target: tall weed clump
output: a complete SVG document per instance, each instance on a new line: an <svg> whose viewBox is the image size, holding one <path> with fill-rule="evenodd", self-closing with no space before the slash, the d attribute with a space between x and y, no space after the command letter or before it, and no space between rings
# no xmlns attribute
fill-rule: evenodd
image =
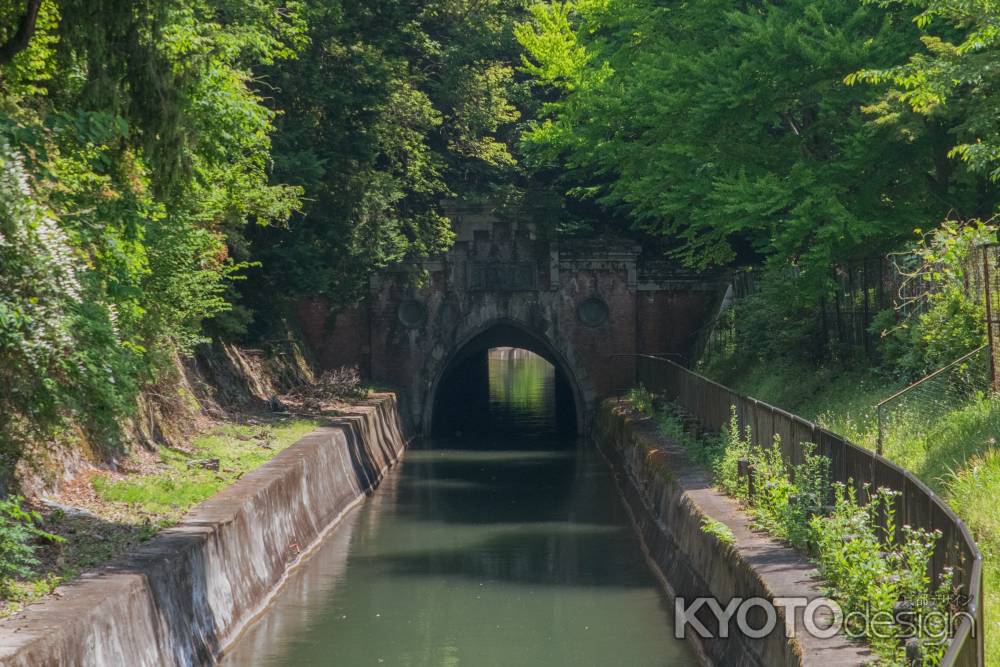
<svg viewBox="0 0 1000 667"><path fill-rule="evenodd" d="M834 485L835 501L830 515L813 517L809 525L819 571L828 584L830 592L843 607L849 634L865 637L880 656L892 664L906 664L906 640L914 640L919 648L921 666L939 664L946 650L949 633L947 622L954 575L949 571L937 582L932 582L928 571L940 533L897 525L895 505L898 492L883 488L870 491L870 500L865 504L859 503L854 487L838 483ZM913 623L918 616L921 621L920 625ZM906 628L912 622L916 627Z"/></svg>

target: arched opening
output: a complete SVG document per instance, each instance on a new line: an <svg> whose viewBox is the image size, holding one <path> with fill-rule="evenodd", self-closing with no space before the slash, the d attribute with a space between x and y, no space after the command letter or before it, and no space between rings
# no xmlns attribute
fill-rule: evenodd
<svg viewBox="0 0 1000 667"><path fill-rule="evenodd" d="M564 362L544 339L515 324L502 322L493 325L470 338L451 355L432 387L429 421L425 426L428 432L440 436L518 433L523 436L574 435L580 431L581 417L579 391Z"/></svg>

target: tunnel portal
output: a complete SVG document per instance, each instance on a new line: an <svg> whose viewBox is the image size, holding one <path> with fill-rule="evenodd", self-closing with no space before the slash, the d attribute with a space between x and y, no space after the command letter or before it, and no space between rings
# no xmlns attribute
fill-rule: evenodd
<svg viewBox="0 0 1000 667"><path fill-rule="evenodd" d="M453 355L437 380L432 400L429 429L436 436L455 436L488 432L499 433L523 429L528 423L536 435L561 434L574 434L579 430L578 419L582 408L578 403L580 392L572 372L544 342L509 324L498 324L473 338ZM513 415L510 410L529 414Z"/></svg>

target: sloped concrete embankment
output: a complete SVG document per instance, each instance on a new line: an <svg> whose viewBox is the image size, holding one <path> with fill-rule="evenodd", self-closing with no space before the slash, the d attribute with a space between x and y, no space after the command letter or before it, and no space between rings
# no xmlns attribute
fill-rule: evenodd
<svg viewBox="0 0 1000 667"><path fill-rule="evenodd" d="M805 558L786 545L750 529L750 520L735 501L716 489L707 473L692 462L679 444L659 433L652 420L634 416L612 399L601 406L593 436L615 470L618 482L648 555L673 603L679 596L689 605L697 598L714 597L724 609L735 598L805 598L812 600L823 596L813 567ZM695 615L715 637L702 640L689 627L686 635L694 638L704 663L722 666L771 667L807 665L860 665L872 660L871 650L840 635L824 639L806 633L801 607L796 611L794 638L786 638L784 615L779 607L774 631L758 639L738 633L735 621L728 637L722 637L715 617L705 606ZM731 544L704 529L706 519L721 522L733 532ZM754 608L747 616L751 628L763 628L767 619L760 608Z"/></svg>
<svg viewBox="0 0 1000 667"><path fill-rule="evenodd" d="M117 562L60 588L61 596L29 607L25 612L0 624L0 663L13 666L72 665L195 665L212 663L226 645L263 609L290 569L346 513L370 493L402 454L406 443L395 398L385 394L320 428L187 515L181 523Z"/></svg>

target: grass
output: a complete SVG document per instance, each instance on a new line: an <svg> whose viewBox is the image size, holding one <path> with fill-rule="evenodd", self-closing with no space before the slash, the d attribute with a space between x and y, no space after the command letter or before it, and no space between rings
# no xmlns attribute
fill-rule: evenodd
<svg viewBox="0 0 1000 667"><path fill-rule="evenodd" d="M884 437L884 453L891 460L912 471L947 500L972 531L984 555L986 644L987 666L1000 667L1000 513L996 510L1000 497L1000 453L997 449L997 439L1000 435L1000 399L974 395L954 407L935 410L933 396L906 406L888 423ZM805 417L866 447L874 449L877 439L877 427L874 406L902 386L868 372L788 366L758 366L736 370L731 369L709 374L740 391Z"/></svg>
<svg viewBox="0 0 1000 667"><path fill-rule="evenodd" d="M309 419L289 419L268 424L248 425L226 424L194 440L189 451L166 449L161 450L161 472L120 479L94 477L93 485L98 497L104 502L115 505L129 515L161 525L173 524L187 511L237 480L316 428L319 422Z"/></svg>
<svg viewBox="0 0 1000 667"><path fill-rule="evenodd" d="M92 490L87 500L73 503L85 510L68 512L61 509L43 509L41 528L64 539L58 542L38 541L35 551L40 562L29 576L5 581L0 586L0 618L15 613L26 604L49 594L59 585L118 556L129 548L150 538L161 529L174 524L190 509L273 457L318 426L319 421L312 419L290 418L258 424L221 424L193 440L187 450L162 448L155 463L131 474L97 474L90 479Z"/></svg>

